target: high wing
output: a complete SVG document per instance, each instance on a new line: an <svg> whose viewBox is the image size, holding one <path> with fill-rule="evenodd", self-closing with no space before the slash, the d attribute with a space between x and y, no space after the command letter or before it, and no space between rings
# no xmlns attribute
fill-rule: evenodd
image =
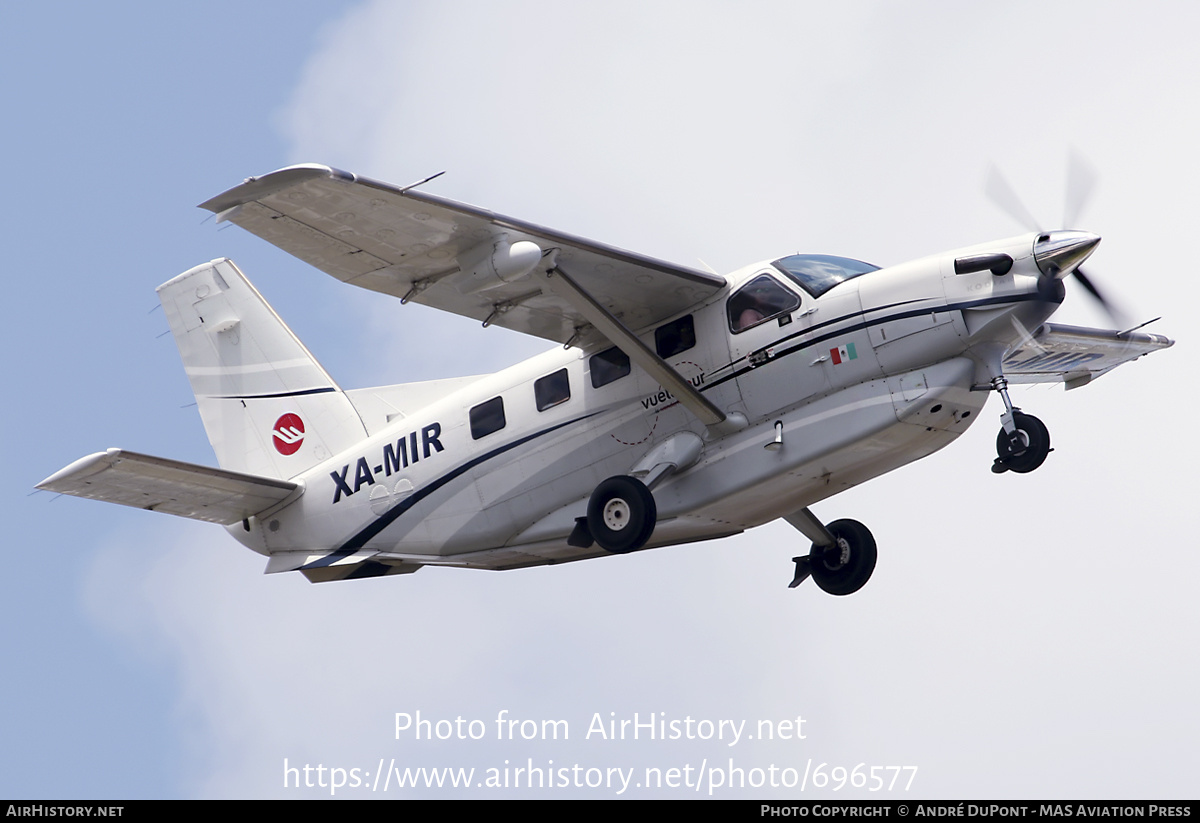
<svg viewBox="0 0 1200 823"><path fill-rule="evenodd" d="M294 482L240 473L116 449L109 449L80 459L38 484L37 488L181 516L208 522L231 525L283 502L300 493L302 486Z"/></svg>
<svg viewBox="0 0 1200 823"><path fill-rule="evenodd" d="M321 165L298 165L253 178L200 205L345 282L564 344L580 340L592 325L575 301L547 286L547 271L560 270L628 329L636 332L674 316L712 296L727 283L722 277L632 253L415 190L394 186Z"/></svg>
<svg viewBox="0 0 1200 823"><path fill-rule="evenodd" d="M1150 352L1172 346L1174 341L1160 335L1114 331L1047 323L1042 326L1006 358L1003 365L1005 377L1012 383L1064 382L1067 389L1078 388L1124 363L1132 361Z"/></svg>

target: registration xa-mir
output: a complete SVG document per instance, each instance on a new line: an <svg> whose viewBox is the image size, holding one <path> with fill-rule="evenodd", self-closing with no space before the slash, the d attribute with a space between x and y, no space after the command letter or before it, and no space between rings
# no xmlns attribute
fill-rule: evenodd
<svg viewBox="0 0 1200 823"><path fill-rule="evenodd" d="M883 268L847 258L801 253L760 262L723 276L654 259L425 193L311 164L253 177L202 206L349 284L423 304L557 342L552 351L493 374L345 391L331 378L233 263L223 258L195 267L157 289L221 469L113 449L84 457L45 480L38 487L223 524L237 540L268 558L266 572L300 571L314 582L410 573L429 565L502 570L577 560L728 536L782 517L813 543L810 553L794 559L793 586L810 576L826 592L844 595L861 589L874 570L877 546L867 527L850 519L823 524L809 508L835 494L948 446L974 422L992 391L1003 403L993 471L1023 473L1038 468L1050 452L1050 436L1040 420L1013 407L1006 387L1012 382L1063 381L1069 390L1173 341L1151 333L1061 326L1046 322L1064 299L1064 282L1094 250L1100 237L1076 230L1036 232Z"/></svg>

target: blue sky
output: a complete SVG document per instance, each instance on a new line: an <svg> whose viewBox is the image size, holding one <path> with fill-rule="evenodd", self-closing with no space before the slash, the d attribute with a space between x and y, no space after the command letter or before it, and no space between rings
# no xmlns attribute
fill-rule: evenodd
<svg viewBox="0 0 1200 823"><path fill-rule="evenodd" d="M314 797L282 787L283 761L367 768L391 756L411 766L491 766L507 760L667 767L732 756L747 766L804 762L918 765L917 797L1190 796L1197 762L1195 554L1193 384L1186 371L1197 289L1187 254L1197 212L1195 10L1186 3L1149 3L1135 15L1122 4L1018 4L982 9L954 3L730 4L371 3L8 5L0 14L0 80L5 108L8 322L4 324L9 459L2 486L8 523L0 795L38 797ZM194 205L250 176L298 161L322 162L403 184L446 169L431 191L644 253L724 271L783 252L828 251L886 264L1023 231L982 195L988 164L998 163L1045 225L1060 220L1067 150L1075 146L1101 173L1081 226L1105 236L1091 271L1136 316L1181 342L1080 391L1028 390L1017 402L1049 423L1056 451L1038 473L1022 478L989 474L996 411L943 453L821 504L818 515L863 520L880 540L881 562L869 587L845 600L784 588L803 540L782 523L716 543L504 575L433 570L398 579L312 586L295 575L261 576L262 562L212 526L30 491L36 482L79 456L111 446L214 464L153 287L218 255L233 257L337 380L354 387L492 370L542 350L540 343L344 286L233 227L218 228ZM568 718L581 735L595 713L759 719L809 716L807 741L739 743L396 741L395 712L492 720L502 708L522 718ZM1106 323L1076 290L1061 313L1065 323ZM606 789L561 790L547 796L612 796Z"/></svg>
<svg viewBox="0 0 1200 823"><path fill-rule="evenodd" d="M105 4L9 4L0 12L8 178L3 207L13 322L4 330L9 398L4 414L17 467L4 481L5 511L22 526L6 541L22 568L7 576L4 691L15 707L3 720L4 794L31 796L178 796L186 794L186 777L178 769L185 745L178 734L177 674L152 656L108 637L85 610L83 588L96 538L119 530L127 512L72 513L27 492L34 475L116 438L158 452L211 463L204 439L193 436L194 412L179 408L189 402L170 338L155 339L165 325L152 289L167 276L218 254L216 233L203 227L195 203L254 169L278 165L286 147L277 116L324 24L343 9L334 3L164 6L136 2Z"/></svg>

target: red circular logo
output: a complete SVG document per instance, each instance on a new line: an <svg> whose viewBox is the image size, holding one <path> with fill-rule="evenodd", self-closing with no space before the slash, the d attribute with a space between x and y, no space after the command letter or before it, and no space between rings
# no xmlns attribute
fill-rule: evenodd
<svg viewBox="0 0 1200 823"><path fill-rule="evenodd" d="M273 441L276 449L283 455L292 455L301 447L304 437L304 425L300 417L293 413L288 413L281 416L273 426Z"/></svg>

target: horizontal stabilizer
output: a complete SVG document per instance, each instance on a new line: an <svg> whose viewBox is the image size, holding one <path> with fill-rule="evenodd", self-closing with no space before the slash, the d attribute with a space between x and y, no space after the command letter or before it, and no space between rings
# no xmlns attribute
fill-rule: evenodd
<svg viewBox="0 0 1200 823"><path fill-rule="evenodd" d="M329 582L340 580L350 580L412 573L423 567L419 564L387 564L374 561L368 561L348 566L334 566L300 570L311 583Z"/></svg>
<svg viewBox="0 0 1200 823"><path fill-rule="evenodd" d="M293 482L246 474L116 449L109 449L80 459L38 484L36 488L227 525L238 522L278 504L299 493L302 487Z"/></svg>
<svg viewBox="0 0 1200 823"><path fill-rule="evenodd" d="M268 574L300 570L309 581L314 583L368 578L412 573L422 568L422 564L410 561L396 561L382 562L372 559L380 553L371 549L344 556L334 556L327 552L318 553L306 552L289 552L272 554L264 572Z"/></svg>

